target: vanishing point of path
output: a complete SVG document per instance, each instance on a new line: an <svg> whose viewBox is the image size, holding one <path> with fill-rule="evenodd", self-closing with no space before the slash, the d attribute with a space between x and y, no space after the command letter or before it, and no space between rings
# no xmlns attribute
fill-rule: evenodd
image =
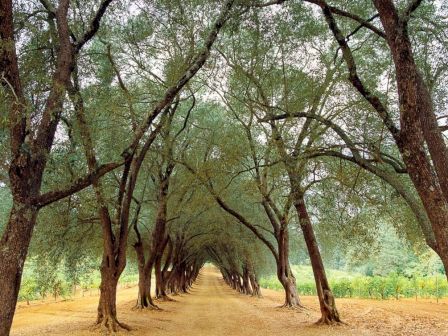
<svg viewBox="0 0 448 336"><path fill-rule="evenodd" d="M302 300L309 310L300 311L278 308L283 298L282 293L268 290L263 291L264 299L253 298L237 293L226 286L215 268L204 268L190 294L174 296L175 302L159 302L162 311L136 311L132 309L136 298L136 288L121 289L118 294L118 305L119 319L134 329L126 335L175 335L189 336L276 335L288 336L341 335L416 335L433 336L448 335L448 300L438 304L427 301L416 302L411 300L389 301L342 299L337 301L341 314L349 325L330 327L318 327L312 324L319 316L315 297L306 297ZM98 335L92 329L98 296L89 296L67 301L52 303L35 302L30 305L20 304L13 325L12 336L61 335Z"/></svg>

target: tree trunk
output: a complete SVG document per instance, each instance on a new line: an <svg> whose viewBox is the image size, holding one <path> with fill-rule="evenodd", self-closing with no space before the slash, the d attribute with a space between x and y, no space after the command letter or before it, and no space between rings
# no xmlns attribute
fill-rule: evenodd
<svg viewBox="0 0 448 336"><path fill-rule="evenodd" d="M448 270L448 174L447 170L448 162L448 150L442 134L438 126L432 103L432 98L414 59L412 47L407 28L407 21L400 17L392 1L382 1L374 0L375 6L379 12L381 21L386 33L387 41L391 51L396 71L396 78L400 107L400 122L401 126L400 139L396 141L408 169L409 174L420 196L431 221L437 244L436 251L442 259L445 269ZM425 148L427 147L430 157L428 158Z"/></svg>
<svg viewBox="0 0 448 336"><path fill-rule="evenodd" d="M261 292L260 286L256 277L255 274L251 273L250 273L249 277L252 289L252 296L261 297L262 297Z"/></svg>
<svg viewBox="0 0 448 336"><path fill-rule="evenodd" d="M320 324L332 324L341 322L335 303L335 300L328 282L317 242L306 207L303 194L297 195L297 197L294 204L299 217L299 221L301 226L310 258L316 285L317 292L320 306L321 314L322 315L318 322Z"/></svg>
<svg viewBox="0 0 448 336"><path fill-rule="evenodd" d="M390 131L400 151L410 177L421 199L431 223L436 243L434 249L442 259L445 269L448 270L448 174L446 170L448 163L448 151L438 126L432 105L432 98L415 62L413 55L412 46L407 29L407 20L411 17L400 16L392 0L372 0L377 9L386 34L386 39L390 48L395 66L400 112L400 131L393 123L386 108L378 97L372 94L364 85L358 75L354 58L346 40L336 23L327 4L323 0L319 4L322 8L330 29L338 42L350 74L349 78L352 84L377 112ZM428 158L427 149L430 155Z"/></svg>
<svg viewBox="0 0 448 336"><path fill-rule="evenodd" d="M169 268L172 262L174 247L173 249L173 244L170 237L168 237L167 244L168 250L167 250L165 262L163 267L161 271L161 286L160 290L164 295L165 298L170 300L167 294L167 286L169 281L171 277L171 271L169 271Z"/></svg>
<svg viewBox="0 0 448 336"><path fill-rule="evenodd" d="M148 274L142 270L139 269L139 278L138 287L139 289L137 302L136 307L138 309L154 309L161 310L153 301L151 295L151 272Z"/></svg>
<svg viewBox="0 0 448 336"><path fill-rule="evenodd" d="M3 233L0 245L0 331L0 335L9 335L19 292L24 264L31 238L32 232L35 225L38 209L26 205L16 201L14 201L10 214L8 223Z"/></svg>
<svg viewBox="0 0 448 336"><path fill-rule="evenodd" d="M186 279L186 271L185 264L182 264L181 269L182 270L180 276L180 288L181 292L186 293L188 293L188 291Z"/></svg>
<svg viewBox="0 0 448 336"><path fill-rule="evenodd" d="M138 242L133 245L137 255L138 267L138 272L139 276L138 285L139 290L138 295L136 306L135 308L140 309L150 308L153 309L161 309L153 303L151 295L151 273L152 269L146 270L145 267L145 259L143 246L141 242Z"/></svg>
<svg viewBox="0 0 448 336"><path fill-rule="evenodd" d="M165 280L163 276L163 271L161 266L162 262L162 255L158 255L155 261L155 265L156 285L156 297L158 300L165 301L169 301L171 300L166 293L165 288Z"/></svg>
<svg viewBox="0 0 448 336"><path fill-rule="evenodd" d="M278 278L282 285L284 289L285 295L285 302L283 306L284 307L302 307L297 291L295 278L290 272L289 275L281 274L283 275L278 275Z"/></svg>
<svg viewBox="0 0 448 336"><path fill-rule="evenodd" d="M129 327L119 322L117 318L116 303L116 294L119 275L115 267L106 267L104 260L101 269L101 274L100 297L98 308L97 321L97 325L108 332L112 332L115 333L121 329L130 330Z"/></svg>
<svg viewBox="0 0 448 336"><path fill-rule="evenodd" d="M296 280L294 276L291 271L289 263L289 235L287 227L282 227L279 231L277 239L278 242L279 258L277 262L277 274L278 278L284 289L285 293L285 300L284 307L302 307L297 291L296 284Z"/></svg>
<svg viewBox="0 0 448 336"><path fill-rule="evenodd" d="M251 295L252 294L252 290L250 286L249 271L247 267L245 265L243 268L243 278L242 276L243 282L243 293L247 295Z"/></svg>

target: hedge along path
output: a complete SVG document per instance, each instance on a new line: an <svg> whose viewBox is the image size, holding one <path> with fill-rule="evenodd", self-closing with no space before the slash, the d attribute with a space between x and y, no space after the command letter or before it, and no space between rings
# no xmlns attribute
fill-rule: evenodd
<svg viewBox="0 0 448 336"><path fill-rule="evenodd" d="M284 299L283 293L264 289L262 299L243 295L229 288L224 282L218 270L211 267L204 267L189 294L174 297L176 302L160 302L163 311L133 311L137 287L118 290L118 307L124 323L133 324L133 329L125 335L196 335L273 335L277 334L305 336L324 335L346 336L351 335L423 335L429 336L448 335L448 300L444 300L441 305L426 301L420 301L416 303L412 300L382 300L338 299L340 310L351 319L350 325L317 327L314 323L319 315L319 305L316 297L303 297L303 301L309 309L306 314L295 311L276 308ZM75 300L48 304L32 303L30 307L20 305L13 323L12 336L57 335L90 336L101 334L93 331L91 317L97 306L97 296L89 296Z"/></svg>

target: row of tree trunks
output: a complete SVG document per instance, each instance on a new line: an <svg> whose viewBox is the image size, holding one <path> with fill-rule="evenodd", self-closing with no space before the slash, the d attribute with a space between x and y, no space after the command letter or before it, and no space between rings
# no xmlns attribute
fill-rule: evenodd
<svg viewBox="0 0 448 336"><path fill-rule="evenodd" d="M257 276L251 262L247 259L242 263L241 268L237 266L235 261L228 258L232 258L232 255L227 254L226 266L225 267L221 256L220 258L216 252L211 255L216 259L215 261L220 265L219 267L223 278L227 285L233 289L243 294L252 296L261 297L261 291Z"/></svg>
<svg viewBox="0 0 448 336"><path fill-rule="evenodd" d="M243 271L243 275L235 271L229 271L221 269L221 272L224 280L228 286L242 294L254 296L261 297L261 293L260 286L256 277L255 274Z"/></svg>
<svg viewBox="0 0 448 336"><path fill-rule="evenodd" d="M176 295L180 293L188 293L189 290L198 277L200 269L202 266L202 264L199 265L195 263L192 264L184 262L177 265L173 265L173 271L169 272L169 277L166 281L166 287L172 295Z"/></svg>
<svg viewBox="0 0 448 336"><path fill-rule="evenodd" d="M254 162L256 167L257 177L257 186L261 186L259 190L263 196L263 200L262 204L264 208L270 223L273 229L272 233L276 239L277 246L275 246L257 229L255 225L247 220L243 215L232 208L220 197L209 183L201 178L196 170L184 160L183 164L190 172L198 177L210 193L221 208L239 221L243 225L247 228L262 242L263 242L275 258L277 269L277 276L285 291L285 307L301 307L301 305L296 286L295 278L291 271L289 260L289 239L286 220L287 215L276 215L280 212L272 210L274 206L273 202L269 202L269 196L266 191L261 180L261 175L256 156L254 156ZM210 251L217 260L218 256L210 250Z"/></svg>
<svg viewBox="0 0 448 336"><path fill-rule="evenodd" d="M147 129L139 129L135 130L136 141L130 146L134 148L129 165L126 165L123 172L116 204L118 209L116 221L120 228L115 234L112 230L112 222L106 205L101 200L101 187L94 188L101 211L101 220L103 228L103 236L104 244L103 261L101 269L102 278L100 302L98 308L98 323L113 331L124 326L113 322L117 321L115 304L116 292L116 283L113 287L114 280L118 280L126 264L126 251L129 228L129 213L135 187L140 169L147 152L164 124L164 118L145 140L139 151L134 151ZM155 262L163 252L163 245L166 238L165 232L167 208L168 181L174 167L170 162L166 167L165 175L162 174L160 183L159 206L156 222L156 226L153 236L151 254L142 270L139 288L143 288L139 296L138 303L151 304L150 287L151 272ZM228 0L225 4L205 42L205 46L175 85L167 89L164 96L155 107L151 115L155 117L162 112L162 118L171 112L170 119L171 121L175 110L171 110L171 104L180 91L205 63L220 30L229 17L229 13L234 1ZM86 147L86 153L90 168L95 162L94 151ZM114 309L108 309L109 304ZM138 308L147 308L143 305ZM134 228L138 225L134 222Z"/></svg>
<svg viewBox="0 0 448 336"><path fill-rule="evenodd" d="M136 307L140 309L150 308L161 309L155 305L152 299L150 282L153 269L156 277L155 299L162 301L170 301L168 294L175 295L182 293L188 293L188 291L198 276L201 265L198 265L196 259L191 262L186 261L185 239L181 236L177 236L173 242L170 237L166 236L162 244L158 244L160 249L158 253L151 247L148 261L145 264L145 257L142 245L141 240L134 244L137 255L139 267L139 294ZM159 222L159 230L153 231L157 233L153 238L157 238L157 234L163 233L166 235L166 232L160 230L160 224L163 222ZM141 239L139 233L136 235Z"/></svg>

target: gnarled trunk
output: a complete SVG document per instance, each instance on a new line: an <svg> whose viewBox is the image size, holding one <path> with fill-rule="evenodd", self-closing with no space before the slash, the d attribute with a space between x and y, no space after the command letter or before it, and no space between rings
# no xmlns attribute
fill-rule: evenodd
<svg viewBox="0 0 448 336"><path fill-rule="evenodd" d="M303 194L299 194L296 198L294 205L298 214L300 223L304 236L311 262L320 306L321 314L322 316L317 323L326 324L340 323L341 321L335 304L335 300L328 282L317 242L305 204Z"/></svg>
<svg viewBox="0 0 448 336"><path fill-rule="evenodd" d="M296 280L294 276L291 271L289 263L289 235L287 227L282 227L278 234L277 240L278 242L279 258L277 261L277 276L284 289L285 295L285 300L284 307L302 307L299 296L297 290L296 284Z"/></svg>
<svg viewBox="0 0 448 336"><path fill-rule="evenodd" d="M116 303L116 294L119 276L121 273L115 268L117 267L106 265L107 261L103 260L101 271L100 298L98 306L97 321L97 325L110 332L117 332L122 328L129 331L129 327L119 322L117 318Z"/></svg>
<svg viewBox="0 0 448 336"><path fill-rule="evenodd" d="M159 307L154 304L152 300L151 293L151 282L152 264L145 262L145 257L143 244L140 233L138 227L136 220L133 227L137 237L137 242L135 242L133 246L136 252L139 278L138 283L139 292L138 293L137 302L135 308L140 309L150 308L159 309Z"/></svg>
<svg viewBox="0 0 448 336"><path fill-rule="evenodd" d="M288 272L288 275L282 274L277 276L284 289L285 295L285 302L283 306L284 307L302 307L297 291L295 278L292 274Z"/></svg>
<svg viewBox="0 0 448 336"><path fill-rule="evenodd" d="M151 295L151 272L147 273L143 270L139 270L139 276L138 287L139 289L137 302L136 307L138 309L146 309L144 308L153 309L160 309L153 301Z"/></svg>
<svg viewBox="0 0 448 336"><path fill-rule="evenodd" d="M253 273L250 273L249 277L252 289L252 296L261 297L262 297L260 286L256 277Z"/></svg>
<svg viewBox="0 0 448 336"><path fill-rule="evenodd" d="M252 294L252 290L250 286L249 271L247 267L245 265L243 268L243 277L242 275L243 283L243 293L247 295L251 295Z"/></svg>
<svg viewBox="0 0 448 336"><path fill-rule="evenodd" d="M163 275L163 271L161 267L162 259L162 255L158 255L155 261L155 265L156 285L156 298L159 300L165 301L169 301L171 300L166 293L165 287L166 289L165 280Z"/></svg>
<svg viewBox="0 0 448 336"><path fill-rule="evenodd" d="M38 211L36 208L14 201L10 214L8 223L3 233L0 245L0 322L0 335L9 335L19 292L24 264L36 219Z"/></svg>
<svg viewBox="0 0 448 336"><path fill-rule="evenodd" d="M143 247L141 240L133 245L137 255L138 267L138 272L139 276L138 285L139 290L138 295L136 306L135 308L140 309L151 308L156 309L160 309L152 302L151 291L151 268L148 272L145 268L145 259Z"/></svg>

